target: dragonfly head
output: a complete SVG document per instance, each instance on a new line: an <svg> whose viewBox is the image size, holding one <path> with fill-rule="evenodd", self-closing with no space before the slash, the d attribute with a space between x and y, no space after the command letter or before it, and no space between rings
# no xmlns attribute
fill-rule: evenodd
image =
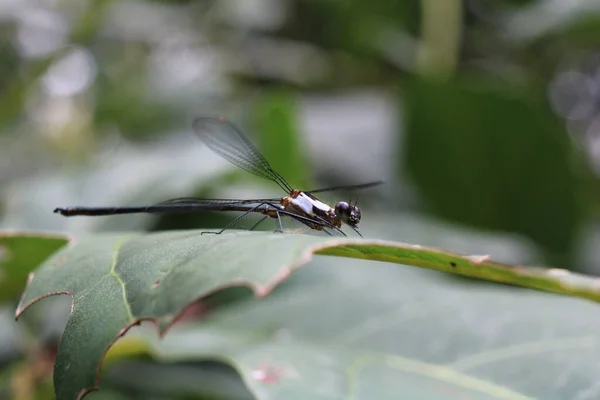
<svg viewBox="0 0 600 400"><path fill-rule="evenodd" d="M336 214L341 221L351 226L351 227L355 227L360 221L361 217L361 213L359 208L356 204L352 205L347 202L341 202L336 203L335 210Z"/></svg>

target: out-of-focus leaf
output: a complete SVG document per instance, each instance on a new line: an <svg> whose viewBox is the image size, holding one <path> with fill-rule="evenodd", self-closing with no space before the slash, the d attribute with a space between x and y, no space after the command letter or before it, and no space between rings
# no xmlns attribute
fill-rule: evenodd
<svg viewBox="0 0 600 400"><path fill-rule="evenodd" d="M564 254L571 252L574 238L580 223L587 213L581 184L586 172L573 149L568 136L543 100L515 89L500 88L487 84L468 84L459 82L441 83L414 81L408 85L404 94L407 105L407 133L405 167L422 197L436 214L452 220L483 228L515 232L527 235L553 254Z"/></svg>
<svg viewBox="0 0 600 400"><path fill-rule="evenodd" d="M86 399L93 400L131 400L132 396L132 392L127 392L121 391L112 387L109 387L105 390L94 392L87 396L86 395ZM173 397L164 397L156 395L155 396L149 395L144 399L153 400L175 400L179 398Z"/></svg>
<svg viewBox="0 0 600 400"><path fill-rule="evenodd" d="M51 371L51 363L44 365L43 361L36 363L37 360L26 360L24 361L17 361L7 365L0 370L0 398L5 399L30 399L32 400L53 398L53 386L49 374L44 374L48 371L47 367L49 366Z"/></svg>
<svg viewBox="0 0 600 400"><path fill-rule="evenodd" d="M12 359L17 358L20 354L20 350L18 346L19 332L14 322L14 316L12 310L7 307L0 307L0 366L2 366ZM0 376L0 388L4 385Z"/></svg>
<svg viewBox="0 0 600 400"><path fill-rule="evenodd" d="M258 100L256 107L256 125L259 136L260 149L275 171L281 174L292 187L299 188L311 187L311 170L303 156L304 148L299 135L298 128L296 99L292 94L284 91L275 91L267 94Z"/></svg>
<svg viewBox="0 0 600 400"><path fill-rule="evenodd" d="M95 116L97 126L117 126L126 137L135 138L144 138L154 133L161 132L174 126L176 118L184 115L178 115L177 110L170 108L168 104L161 104L148 98L142 81L136 84L138 76L133 75L128 77L121 77L117 84L103 79L98 83L97 104Z"/></svg>
<svg viewBox="0 0 600 400"><path fill-rule="evenodd" d="M248 286L260 297L266 295L297 268L310 260L313 253L409 264L494 281L508 283L600 300L600 290L595 280L563 271L559 274L551 270L504 265L491 262L487 256L463 256L442 251L398 243L295 234L231 233L220 235L202 235L197 231L174 231L147 235L100 235L79 239L52 257L33 273L16 313L17 317L31 304L51 294L70 294L73 298L72 312L58 348L54 378L57 397L63 399L75 398L82 390L94 387L100 362L109 346L132 326L143 320L155 320L162 333L170 326L189 304L202 297L230 286Z"/></svg>
<svg viewBox="0 0 600 400"><path fill-rule="evenodd" d="M352 4L344 2L332 2L306 1L297 3L296 18L292 23L291 29L294 36L300 36L329 49L340 49L366 58L370 53L375 45L383 29L392 27L398 29L403 28L417 34L420 20L414 16L419 13L420 2L416 0L410 0L399 2L393 2L385 0L374 0L368 3ZM332 78L337 79L348 70L341 71L335 70ZM305 21L312 21L307 25ZM320 25L319 29L313 28ZM345 68L351 68L347 64Z"/></svg>
<svg viewBox="0 0 600 400"><path fill-rule="evenodd" d="M101 27L104 8L112 2L101 0L87 3L85 8L80 9L78 14L79 20L72 20L73 25L68 27L71 34L55 52L35 61L30 60L23 54L18 54L13 44L22 42L24 32L33 33L22 26L8 34L0 31L0 57L8 67L12 74L8 75L2 74L1 80L8 78L9 84L0 81L0 127L12 123L15 118L20 117L25 109L25 105L30 99L31 90L38 83L38 79L52 66L55 61L60 60L63 55L70 50L68 44L77 44L85 46L93 40L97 31ZM8 8L6 15L8 21L14 20L17 25L31 24L33 21L31 12L25 8L21 8L21 4L17 4L14 9ZM43 29L43 23L38 19L39 28ZM50 36L57 32L49 32ZM25 15L30 15L26 19ZM24 49L19 49L22 53Z"/></svg>
<svg viewBox="0 0 600 400"><path fill-rule="evenodd" d="M593 391L600 371L596 360L600 345L597 332L600 327L600 310L597 305L567 298L495 285L478 285L465 281L449 280L446 276L426 271L350 260L317 258L308 269L294 275L263 301L246 301L212 314L195 324L174 330L158 341L152 329L146 337L154 343L156 358L161 361L180 362L219 358L237 369L256 398L379 399L532 399L559 400L576 398L578 393Z"/></svg>
<svg viewBox="0 0 600 400"><path fill-rule="evenodd" d="M6 90L10 85L13 80L17 78L18 71L19 57L17 52L13 44L9 38L9 34L5 32L4 27L0 26L0 97L4 96Z"/></svg>
<svg viewBox="0 0 600 400"><path fill-rule="evenodd" d="M182 365L150 362L146 361L127 361L107 369L103 376L103 387L99 392L95 392L90 396L90 400L96 400L95 393L103 393L105 383L111 387L120 388L124 391L139 393L140 396L163 396L167 398L190 398L234 400L253 399L236 372L231 367L221 364L214 363L186 364Z"/></svg>
<svg viewBox="0 0 600 400"><path fill-rule="evenodd" d="M28 274L53 253L66 244L68 239L64 236L37 232L0 231L0 301L15 300L23 290L27 281Z"/></svg>
<svg viewBox="0 0 600 400"><path fill-rule="evenodd" d="M569 2L559 1L545 0L534 2L526 7L518 8L504 16L504 22L503 26L504 32L509 38L519 41L534 41L546 35L550 35L563 30L567 29L571 26L575 26L579 25L583 22L597 20L600 16L600 3L595 0L582 0Z"/></svg>
<svg viewBox="0 0 600 400"><path fill-rule="evenodd" d="M24 74L17 79L12 80L2 91L0 99L0 127L12 123L15 118L20 117L28 98L27 95L30 89L52 64L56 60L60 58L60 54L54 54L36 62L29 66Z"/></svg>
<svg viewBox="0 0 600 400"><path fill-rule="evenodd" d="M76 206L119 206L151 204L172 198L194 195L199 188L213 185L235 168L204 146L191 133L138 148L122 144L118 147L109 149L101 154L95 165L75 170L53 172L11 185L7 190L8 198L2 226L23 229L67 229L71 232L101 230L127 230L148 228L153 218L149 215L124 215L113 217L90 217L66 218L52 212L55 207Z"/></svg>

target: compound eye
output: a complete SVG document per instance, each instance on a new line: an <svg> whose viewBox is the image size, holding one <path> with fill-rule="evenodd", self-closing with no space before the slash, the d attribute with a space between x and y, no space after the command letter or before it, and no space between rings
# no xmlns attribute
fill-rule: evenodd
<svg viewBox="0 0 600 400"><path fill-rule="evenodd" d="M335 207L335 211L337 215L342 221L347 222L351 215L351 207L348 203L344 202L338 202Z"/></svg>
<svg viewBox="0 0 600 400"><path fill-rule="evenodd" d="M360 221L361 217L361 212L358 206L354 206L353 208L354 208L353 212L354 218L356 222L354 223L358 223Z"/></svg>

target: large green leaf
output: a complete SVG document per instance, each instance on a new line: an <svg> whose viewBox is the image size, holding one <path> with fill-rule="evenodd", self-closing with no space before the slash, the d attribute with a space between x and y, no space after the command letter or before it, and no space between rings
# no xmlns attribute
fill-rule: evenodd
<svg viewBox="0 0 600 400"><path fill-rule="evenodd" d="M154 353L159 361L181 362L202 359L218 359L234 366L256 398L353 399L530 399L557 400L594 397L599 367L597 357L600 347L600 310L597 305L579 300L497 285L481 285L432 272L380 263L319 257L310 267L293 276L263 301L239 302L198 322L175 330L158 342L153 331L144 336L154 343Z"/></svg>
<svg viewBox="0 0 600 400"><path fill-rule="evenodd" d="M267 295L275 286L287 278L294 269L309 261L313 253L393 262L418 266L484 279L571 294L596 300L600 300L600 290L593 279L561 271L503 265L491 262L487 256L464 256L414 245L372 240L363 240L296 234L233 232L221 235L203 235L198 231L173 231L146 235L135 234L101 235L80 238L45 262L32 276L17 311L17 317L32 303L53 294L69 294L73 297L72 312L59 345L54 375L57 397L61 399L75 398L82 390L96 387L97 371L106 351L113 342L142 320L154 320L163 333L190 303L205 296L231 286L249 286L259 298ZM401 279L394 282L396 291L407 290Z"/></svg>

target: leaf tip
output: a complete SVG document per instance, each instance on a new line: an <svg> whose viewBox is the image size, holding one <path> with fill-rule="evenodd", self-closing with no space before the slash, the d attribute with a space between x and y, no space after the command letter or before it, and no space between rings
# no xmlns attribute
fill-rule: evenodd
<svg viewBox="0 0 600 400"><path fill-rule="evenodd" d="M27 293L25 289L22 294L16 310L15 313L15 320L19 320L18 319L27 308L30 304L23 305L24 300ZM30 272L28 275L27 279L26 288L30 284L34 277L34 273Z"/></svg>

